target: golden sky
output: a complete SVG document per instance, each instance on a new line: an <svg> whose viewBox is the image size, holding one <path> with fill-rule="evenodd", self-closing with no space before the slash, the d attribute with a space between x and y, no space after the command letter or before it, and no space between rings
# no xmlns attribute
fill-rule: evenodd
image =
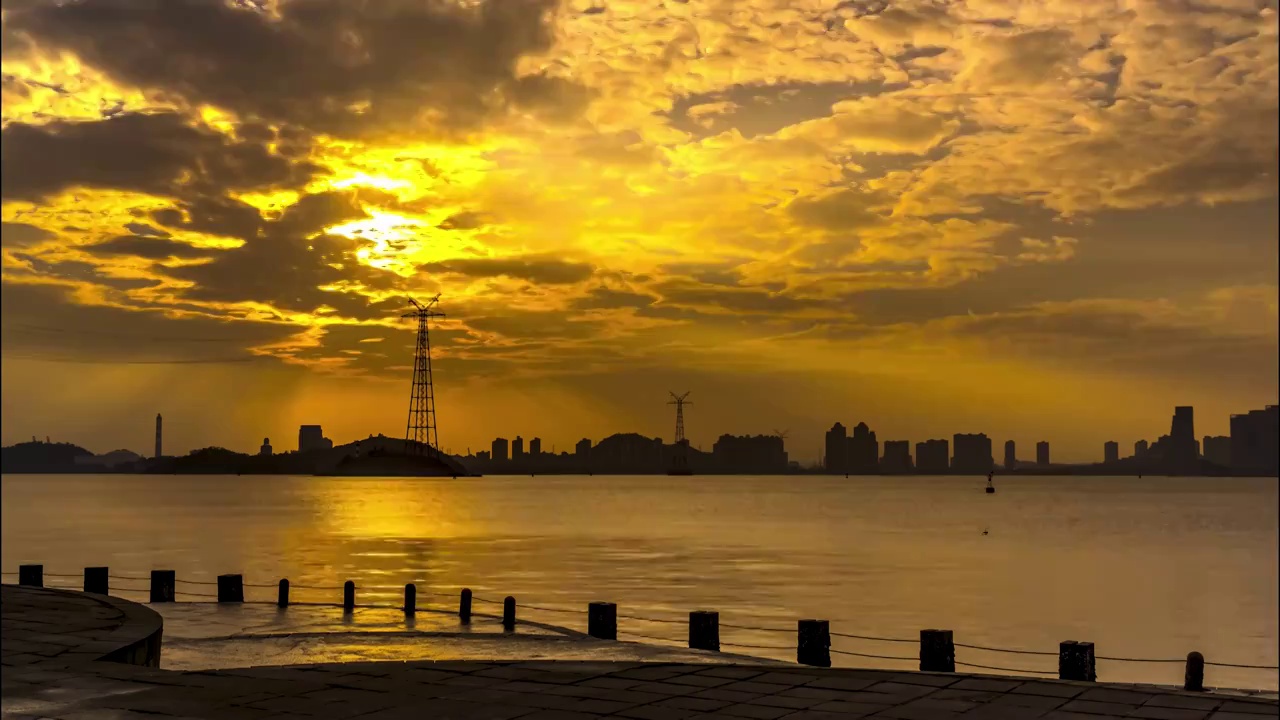
<svg viewBox="0 0 1280 720"><path fill-rule="evenodd" d="M621 431L671 436L666 390L693 391L686 424L693 442L707 449L719 434L789 431L792 457L816 460L826 427L865 421L886 441L986 431L997 442L1051 440L1056 460L1097 460L1104 440L1132 441L1165 433L1174 404L1196 405L1198 434L1226 434L1228 415L1277 402L1277 9L1275 0L897 0L164 0L3 0L3 442L48 435L104 452L120 446L149 453L153 413L165 413L169 452L216 444L247 452L269 435L278 449L294 448L298 423L319 423L339 443L374 433L404 434L412 356L404 299L439 294L446 317L433 333L441 445L457 452L485 447L494 435L542 437L547 448Z"/></svg>

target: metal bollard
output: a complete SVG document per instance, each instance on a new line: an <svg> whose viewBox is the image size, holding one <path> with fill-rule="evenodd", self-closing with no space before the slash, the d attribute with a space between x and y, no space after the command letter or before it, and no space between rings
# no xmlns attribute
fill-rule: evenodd
<svg viewBox="0 0 1280 720"><path fill-rule="evenodd" d="M1205 663L1203 655L1194 651L1187 654L1184 687L1185 691L1202 692L1205 690L1204 685L1204 669Z"/></svg>
<svg viewBox="0 0 1280 720"><path fill-rule="evenodd" d="M797 659L798 664L820 667L831 667L830 650L830 643L829 622L825 620L810 620L798 620Z"/></svg>
<svg viewBox="0 0 1280 720"><path fill-rule="evenodd" d="M83 585L84 592L105 595L109 594L109 569L106 567L85 567Z"/></svg>
<svg viewBox="0 0 1280 720"><path fill-rule="evenodd" d="M720 648L718 625L718 612L712 611L692 611L689 615L689 640L688 645L692 649L708 650L718 652Z"/></svg>
<svg viewBox="0 0 1280 720"><path fill-rule="evenodd" d="M938 672L955 673L955 653L953 639L953 634L951 630L926 629L920 631L920 672Z"/></svg>
<svg viewBox="0 0 1280 720"><path fill-rule="evenodd" d="M220 603L242 603L244 599L243 586L243 579L241 575L236 574L217 575L217 601Z"/></svg>
<svg viewBox="0 0 1280 720"><path fill-rule="evenodd" d="M39 564L19 565L19 585L30 587L43 587L43 565Z"/></svg>
<svg viewBox="0 0 1280 720"><path fill-rule="evenodd" d="M463 588L460 593L459 612L460 622L469 624L472 612L472 591L468 588Z"/></svg>
<svg viewBox="0 0 1280 720"><path fill-rule="evenodd" d="M509 631L514 630L516 622L516 599L512 596L508 596L504 599L503 606L503 617L502 622L504 629Z"/></svg>
<svg viewBox="0 0 1280 720"><path fill-rule="evenodd" d="M175 602L176 597L176 572L172 570L152 570L150 578L150 603Z"/></svg>
<svg viewBox="0 0 1280 720"><path fill-rule="evenodd" d="M588 608L588 635L594 638L610 640L617 640L617 611L616 604L607 602L590 602Z"/></svg>
<svg viewBox="0 0 1280 720"><path fill-rule="evenodd" d="M278 595L277 604L279 608L285 608L289 606L290 602L290 584L288 579L280 579L278 587Z"/></svg>
<svg viewBox="0 0 1280 720"><path fill-rule="evenodd" d="M1059 664L1059 679L1064 680L1085 681L1092 682L1096 681L1096 669L1094 644L1090 642L1065 641L1060 643Z"/></svg>
<svg viewBox="0 0 1280 720"><path fill-rule="evenodd" d="M355 605L355 583L349 580L344 583L343 596L343 607L344 613L352 613Z"/></svg>
<svg viewBox="0 0 1280 720"><path fill-rule="evenodd" d="M416 613L416 587L414 583L405 584L404 593L404 604L403 609L405 614L410 615Z"/></svg>

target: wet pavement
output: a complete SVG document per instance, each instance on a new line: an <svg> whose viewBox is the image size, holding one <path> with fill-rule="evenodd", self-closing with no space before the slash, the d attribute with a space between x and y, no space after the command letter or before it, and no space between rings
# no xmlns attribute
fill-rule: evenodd
<svg viewBox="0 0 1280 720"><path fill-rule="evenodd" d="M5 719L360 718L364 720L398 720L405 717L460 720L591 720L602 716L629 720L691 720L695 718L738 718L739 720L841 720L856 717L897 718L901 720L1050 718L1053 719L1255 720L1280 716L1276 700L1189 692L1152 687L881 670L821 669L787 664L727 662L725 655L684 651L698 661L438 660L309 664L283 667L180 671L101 661L121 647L134 646L156 632L155 614L139 605L72 592L3 586L3 662L0 713ZM588 652L637 652L626 645L533 626L508 637L496 632L448 632L444 627L410 638L403 631L326 633L352 643L362 634L380 635L383 642L415 642L425 649L478 642L490 644L479 651L524 655L528 647L575 646ZM228 652L237 639L222 633L214 622L203 637L185 642L225 642ZM247 615L228 608L221 628L242 627ZM306 627L304 615L264 622ZM290 641L286 634L252 641Z"/></svg>

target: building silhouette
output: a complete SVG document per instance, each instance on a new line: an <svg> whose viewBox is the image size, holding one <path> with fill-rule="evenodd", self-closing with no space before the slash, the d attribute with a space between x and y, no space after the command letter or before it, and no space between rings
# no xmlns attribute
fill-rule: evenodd
<svg viewBox="0 0 1280 720"><path fill-rule="evenodd" d="M774 473L785 472L788 466L788 458L782 438L776 435L737 436L724 434L712 446L712 456L716 471L736 473Z"/></svg>
<svg viewBox="0 0 1280 720"><path fill-rule="evenodd" d="M1262 410L1254 410L1244 414L1237 414L1230 417L1230 459L1232 468L1253 472L1259 472L1274 476L1280 471L1280 447L1277 442L1280 437L1280 406L1268 405Z"/></svg>
<svg viewBox="0 0 1280 720"><path fill-rule="evenodd" d="M917 472L926 473L946 473L950 470L949 445L946 439L932 439L916 444L915 464Z"/></svg>
<svg viewBox="0 0 1280 720"><path fill-rule="evenodd" d="M1003 465L1006 470L1011 470L1015 469L1017 465L1016 452L1016 445L1014 440L1009 440L1005 442L1004 451L1004 463Z"/></svg>
<svg viewBox="0 0 1280 720"><path fill-rule="evenodd" d="M154 457L159 458L163 456L162 449L162 416L158 412L155 422L155 440Z"/></svg>
<svg viewBox="0 0 1280 720"><path fill-rule="evenodd" d="M839 474L844 474L848 472L847 456L848 450L848 441L846 428L837 421L825 435L824 453L824 468L828 473Z"/></svg>
<svg viewBox="0 0 1280 720"><path fill-rule="evenodd" d="M886 473L908 473L912 471L913 467L909 440L892 440L884 442L883 455L880 462L880 471Z"/></svg>
<svg viewBox="0 0 1280 720"><path fill-rule="evenodd" d="M1176 406L1171 423L1171 428L1163 455L1170 472L1181 474L1196 474L1198 469L1198 445L1194 431L1194 409L1189 406Z"/></svg>
<svg viewBox="0 0 1280 720"><path fill-rule="evenodd" d="M529 444L529 455L536 457L542 454L541 439L538 437L534 437Z"/></svg>
<svg viewBox="0 0 1280 720"><path fill-rule="evenodd" d="M1113 463L1119 461L1119 444L1115 441L1108 441L1104 443L1104 463Z"/></svg>
<svg viewBox="0 0 1280 720"><path fill-rule="evenodd" d="M512 461L518 461L523 460L525 455L523 436L517 435L511 444L511 457Z"/></svg>
<svg viewBox="0 0 1280 720"><path fill-rule="evenodd" d="M951 466L953 472L963 473L984 474L991 472L994 468L994 463L991 440L983 433L971 434L958 434L953 435L953 456Z"/></svg>
<svg viewBox="0 0 1280 720"><path fill-rule="evenodd" d="M575 457L586 460L591 455L592 444L590 439L584 438L576 443L575 448Z"/></svg>
<svg viewBox="0 0 1280 720"><path fill-rule="evenodd" d="M1201 446L1204 459L1221 467L1231 467L1231 436L1205 436Z"/></svg>
<svg viewBox="0 0 1280 720"><path fill-rule="evenodd" d="M1046 441L1039 441L1036 446L1036 465L1042 467L1048 467L1050 464L1050 444Z"/></svg>
<svg viewBox="0 0 1280 720"><path fill-rule="evenodd" d="M489 462L491 458L491 451L478 451L475 456L477 460L483 463Z"/></svg>
<svg viewBox="0 0 1280 720"><path fill-rule="evenodd" d="M1134 449L1134 458L1144 458L1147 456L1149 449L1149 443L1144 439L1135 442Z"/></svg>
<svg viewBox="0 0 1280 720"><path fill-rule="evenodd" d="M262 445L260 446L259 453L260 456L271 456L273 453L273 449L270 443L269 438L264 438Z"/></svg>
<svg viewBox="0 0 1280 720"><path fill-rule="evenodd" d="M878 472L879 445L875 432L870 430L866 423L860 422L854 427L852 435L848 438L847 465L847 472L859 474L873 474Z"/></svg>
<svg viewBox="0 0 1280 720"><path fill-rule="evenodd" d="M490 457L492 461L505 462L509 459L509 443L507 439L499 437L494 439L491 444L491 450Z"/></svg>
<svg viewBox="0 0 1280 720"><path fill-rule="evenodd" d="M320 450L330 450L334 447L332 441L324 436L322 426L318 425L301 425L299 430L298 443L298 451L302 453Z"/></svg>

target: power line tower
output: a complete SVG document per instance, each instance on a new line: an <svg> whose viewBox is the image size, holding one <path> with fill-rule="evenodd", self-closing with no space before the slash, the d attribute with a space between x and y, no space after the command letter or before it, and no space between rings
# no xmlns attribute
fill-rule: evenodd
<svg viewBox="0 0 1280 720"><path fill-rule="evenodd" d="M438 293L424 305L409 297L409 301L415 309L401 317L418 319L412 388L406 432L406 449L413 454L421 454L425 451L433 455L439 453L428 324L430 318L446 317L435 309L440 297Z"/></svg>
<svg viewBox="0 0 1280 720"><path fill-rule="evenodd" d="M688 399L691 391L687 391L681 395L669 392L672 398L667 404L676 406L675 449L672 468L669 470L669 474L678 475L687 475L691 473L688 463L687 453L688 443L685 437L683 411L685 404L693 404Z"/></svg>

